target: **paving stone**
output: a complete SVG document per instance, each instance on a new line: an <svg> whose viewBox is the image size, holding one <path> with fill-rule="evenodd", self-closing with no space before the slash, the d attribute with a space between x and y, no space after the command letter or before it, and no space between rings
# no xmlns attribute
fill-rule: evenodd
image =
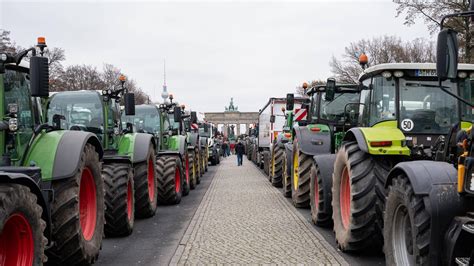
<svg viewBox="0 0 474 266"><path fill-rule="evenodd" d="M260 170L248 161L244 159L244 166L236 166L236 156L221 160L212 183L203 199L190 224L170 264L188 265L257 264L271 264L278 265L285 264L308 265L347 265L347 263L337 252L316 230L313 225L306 221L282 195L280 191L272 186L268 180Z"/></svg>

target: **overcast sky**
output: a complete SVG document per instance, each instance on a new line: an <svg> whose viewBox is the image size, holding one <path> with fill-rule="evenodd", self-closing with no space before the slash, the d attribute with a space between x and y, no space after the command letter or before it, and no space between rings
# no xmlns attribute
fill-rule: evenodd
<svg viewBox="0 0 474 266"><path fill-rule="evenodd" d="M221 2L109 2L91 1L67 3L61 2L29 2L0 0L0 28L11 31L11 36L21 47L33 44L38 36L45 36L49 47L63 47L66 51L66 65L79 64L89 64L102 68L103 63L111 63L136 80L141 88L156 100L160 100L161 87L163 83L163 60L166 59L168 89L177 100L200 112L211 111L223 111L232 96L241 111L258 111L271 96L282 97L306 80L325 79L330 76L329 62L332 55L340 56L351 41L394 33L407 41L421 36L432 39L422 22L412 27L403 26L403 18L396 18L396 5L389 0L377 1L360 1L268 2Z"/></svg>

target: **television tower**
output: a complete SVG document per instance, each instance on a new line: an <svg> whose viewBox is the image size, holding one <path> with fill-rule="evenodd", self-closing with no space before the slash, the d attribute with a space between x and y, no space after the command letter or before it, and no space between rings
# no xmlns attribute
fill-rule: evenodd
<svg viewBox="0 0 474 266"><path fill-rule="evenodd" d="M163 90L161 94L162 99L163 97L163 102L166 103L169 96L169 94L167 90L166 79L166 62L164 59L164 79Z"/></svg>

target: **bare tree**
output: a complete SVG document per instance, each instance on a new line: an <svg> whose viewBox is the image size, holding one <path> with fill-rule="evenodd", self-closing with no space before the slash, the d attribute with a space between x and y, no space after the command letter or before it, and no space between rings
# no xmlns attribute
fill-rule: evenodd
<svg viewBox="0 0 474 266"><path fill-rule="evenodd" d="M15 43L11 40L10 35L10 31L4 30L5 29L0 29L0 51L2 51L8 53L15 53L16 51L16 47Z"/></svg>
<svg viewBox="0 0 474 266"><path fill-rule="evenodd" d="M383 36L368 40L364 39L351 43L346 48L341 60L333 56L329 64L332 72L335 76L337 81L341 83L356 83L359 75L362 71L359 61L359 56L364 52L369 58L368 66L384 63L409 62L434 62L435 58L434 44L424 39L419 38L412 41L404 42L398 37L394 36Z"/></svg>
<svg viewBox="0 0 474 266"><path fill-rule="evenodd" d="M469 0L447 1L404 1L396 0L393 2L397 4L397 17L404 15L404 24L408 26L415 24L417 18L421 18L427 26L430 33L433 34L437 33L439 30L441 18L445 15L452 13L466 11L469 9ZM461 59L464 62L473 62L474 34L472 24L469 17L463 18L452 18L446 21L445 26L451 28L459 33L459 40Z"/></svg>

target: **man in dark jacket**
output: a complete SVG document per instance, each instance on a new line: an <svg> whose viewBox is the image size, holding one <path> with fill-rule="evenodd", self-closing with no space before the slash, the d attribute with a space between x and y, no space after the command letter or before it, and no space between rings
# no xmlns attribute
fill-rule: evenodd
<svg viewBox="0 0 474 266"><path fill-rule="evenodd" d="M235 151L237 155L237 158L238 166L241 166L243 161L243 154L245 154L245 147L241 141L239 140L237 144L235 146Z"/></svg>

